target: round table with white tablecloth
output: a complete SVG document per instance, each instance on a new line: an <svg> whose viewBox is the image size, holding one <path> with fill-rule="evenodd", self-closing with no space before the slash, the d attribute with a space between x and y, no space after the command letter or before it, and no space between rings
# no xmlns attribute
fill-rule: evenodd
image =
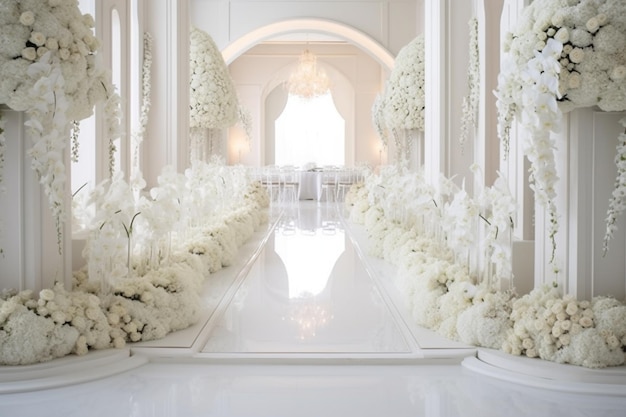
<svg viewBox="0 0 626 417"><path fill-rule="evenodd" d="M322 171L313 170L309 171L300 171L299 174L300 181L299 188L299 200L315 200L319 201L321 197L322 183Z"/></svg>

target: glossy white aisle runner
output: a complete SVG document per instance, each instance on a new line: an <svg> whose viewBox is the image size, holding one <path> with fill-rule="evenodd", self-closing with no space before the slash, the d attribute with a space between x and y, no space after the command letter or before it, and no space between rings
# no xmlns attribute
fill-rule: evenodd
<svg viewBox="0 0 626 417"><path fill-rule="evenodd" d="M416 345L395 312L392 304L388 302L366 270L343 226L333 205L302 202L296 207L286 209L229 305L212 323L208 341L201 352L221 355L298 353L305 354L408 355L416 350Z"/></svg>

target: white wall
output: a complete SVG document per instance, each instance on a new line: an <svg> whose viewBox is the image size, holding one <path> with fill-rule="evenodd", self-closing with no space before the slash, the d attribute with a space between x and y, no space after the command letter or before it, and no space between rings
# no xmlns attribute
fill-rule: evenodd
<svg viewBox="0 0 626 417"><path fill-rule="evenodd" d="M282 1L252 0L190 0L191 23L210 34L220 49L224 49L229 44L250 32L261 27L277 22L306 17L323 19L343 23L364 33L395 54L421 31L422 25L419 21L421 0L345 0L323 1L300 0Z"/></svg>

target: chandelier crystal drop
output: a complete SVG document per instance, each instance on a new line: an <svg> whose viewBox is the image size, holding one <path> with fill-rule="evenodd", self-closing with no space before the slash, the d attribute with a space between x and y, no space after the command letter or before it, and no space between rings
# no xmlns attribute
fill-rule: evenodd
<svg viewBox="0 0 626 417"><path fill-rule="evenodd" d="M285 83L289 94L308 99L322 95L328 92L330 87L330 82L324 70L317 68L317 58L312 52L307 49L300 55L299 62L297 69L291 74L289 80Z"/></svg>

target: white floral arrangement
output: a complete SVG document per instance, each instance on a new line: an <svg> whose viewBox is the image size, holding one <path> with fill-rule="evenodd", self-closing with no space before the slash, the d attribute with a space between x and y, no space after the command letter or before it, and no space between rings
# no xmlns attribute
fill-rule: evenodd
<svg viewBox="0 0 626 417"><path fill-rule="evenodd" d="M4 182L5 154L6 145L5 126L6 121L0 112L0 195L5 192Z"/></svg>
<svg viewBox="0 0 626 417"><path fill-rule="evenodd" d="M151 74L153 58L152 59L153 37L149 32L144 32L143 37L143 53L142 74L141 72L142 82L141 87L142 97L139 120L139 128L132 136L132 145L134 149L133 155L134 159L132 167L139 170L139 155L141 146L143 142L149 118L149 114L151 106Z"/></svg>
<svg viewBox="0 0 626 417"><path fill-rule="evenodd" d="M5 152L6 146L5 125L5 121L0 112L0 200L3 199L6 190L3 184L4 184ZM3 233L3 219L0 218L0 237ZM0 256L4 256L4 249L0 246Z"/></svg>
<svg viewBox="0 0 626 417"><path fill-rule="evenodd" d="M238 109L238 116L239 124L244 131L246 136L246 142L249 149L252 138L252 133L253 125L252 116L249 109L239 104Z"/></svg>
<svg viewBox="0 0 626 417"><path fill-rule="evenodd" d="M425 95L424 91L425 73L424 46L424 36L420 35L401 49L397 56L384 93L384 107L383 111L385 124L389 129L417 130L424 131L424 123Z"/></svg>
<svg viewBox="0 0 626 417"><path fill-rule="evenodd" d="M535 0L525 9L515 30L507 36L504 46L504 59L497 90L499 119L498 129L506 153L509 147L509 133L515 117L528 133L524 150L531 163L531 179L537 200L547 211L550 223L549 236L552 241L553 252L551 258L554 262L555 241L554 237L558 230L558 217L554 200L556 195L555 186L558 179L555 168L554 150L557 146L551 134L558 131L562 114L577 108L596 106L605 111L620 111L626 109L626 4L621 0ZM613 229L609 227L607 231L609 235Z"/></svg>
<svg viewBox="0 0 626 417"><path fill-rule="evenodd" d="M586 300L580 301L569 295L561 296L556 287L544 286L534 290L529 294L515 300L512 305L511 317L514 324L508 332L506 340L501 349L508 353L536 357L560 363L568 363L593 368L624 365L624 350L626 346L626 305L612 298L606 297L596 297L591 302Z"/></svg>
<svg viewBox="0 0 626 417"><path fill-rule="evenodd" d="M38 176L44 192L48 199L52 214L56 221L57 241L59 252L62 247L62 224L66 216L65 197L66 172L64 162L64 152L69 141L71 124L68 123L66 116L69 105L65 95L65 81L60 67L50 63L51 53L47 52L39 61L30 65L27 70L27 76L36 81L29 93L31 106L26 111L28 119L25 123L26 128L33 142L33 146L28 151L31 161L31 165Z"/></svg>
<svg viewBox="0 0 626 417"><path fill-rule="evenodd" d="M462 148L466 142L471 130L475 129L478 117L478 109L480 97L480 66L479 53L478 30L478 19L474 17L468 22L469 28L469 61L467 77L469 91L467 96L463 97L462 104L462 109L461 132L459 140Z"/></svg>
<svg viewBox="0 0 626 417"><path fill-rule="evenodd" d="M384 148L388 146L388 133L384 118L383 109L386 107L384 102L385 96L380 94L377 94L372 107L372 119L373 125L380 139Z"/></svg>
<svg viewBox="0 0 626 417"><path fill-rule="evenodd" d="M451 246L447 236L441 237L437 229L445 229L440 222L451 222L446 216L428 216L424 209L417 216L404 213L399 217L388 218L384 202L401 188L406 202L422 200L425 208L427 200L450 206L456 200L455 218L463 219L467 215L476 215L475 205L489 223L485 240L479 244L489 247L490 261L496 268L496 277L511 277L510 234L515 203L502 177L475 202L469 202L461 190L443 193L449 197L438 196L433 192L428 193L428 187L414 185L395 168L396 177L389 173L368 176L364 184L352 188L346 199L351 221L365 225L369 238L370 254L381 257L398 268L394 282L405 298L407 306L417 324L435 330L446 337L472 345L502 350L507 353L593 368L624 365L626 357L626 304L610 297L597 297L590 301L579 301L570 296L560 296L558 288L547 286L535 289L529 294L520 297L512 290L501 290L497 280L480 279L483 273L472 275L457 258L458 247L466 248L463 241ZM420 204L411 206L410 210L419 210ZM465 215L461 214L463 205L467 207ZM460 238L466 237L469 229L465 230Z"/></svg>
<svg viewBox="0 0 626 417"><path fill-rule="evenodd" d="M217 46L209 34L193 26L190 33L190 128L195 129L219 129L229 127L235 124L238 119L238 101L236 91L227 67Z"/></svg>
<svg viewBox="0 0 626 417"><path fill-rule="evenodd" d="M617 173L613 191L609 201L609 207L607 211L606 224L606 230L603 242L603 252L606 253L609 249L609 243L613 235L617 229L616 223L618 218L626 209L626 118L620 119L620 124L624 127L625 131L618 136L618 143L616 147L615 164L617 168Z"/></svg>
<svg viewBox="0 0 626 417"><path fill-rule="evenodd" d="M211 281L211 273L231 263L238 249L267 218L267 206L269 198L260 185L249 181L241 169L214 166L196 171L218 173L211 178L217 184L209 188L209 195L221 189L227 201L199 222L181 221L185 213L198 213L188 206L203 200L207 190L189 187L192 174L180 175L172 168L165 169L159 179L159 186L151 190L150 197L133 198L133 188L118 175L95 188L89 196L84 198L80 221L92 234L85 253L89 261L87 267L74 272L74 288L68 291L60 284L34 295L31 291L4 293L0 299L0 365L20 365L41 362L71 354L83 355L91 349L121 348L127 343L158 339L173 331L185 328L196 322L202 307L201 298L202 290L218 291L219 285ZM204 177L193 182L207 181Z"/></svg>
<svg viewBox="0 0 626 417"><path fill-rule="evenodd" d="M2 77L0 84L0 103L4 103L14 110L24 111L32 107L31 98L29 94L37 80L24 77L30 65L37 62L46 54L50 53L48 60L54 65L59 67L65 82L64 92L68 103L67 120L81 120L91 115L95 104L106 99L103 82L106 86L106 72L96 63L96 55L101 43L93 34L94 24L93 16L86 14L82 14L75 0L0 0L0 7L2 11L0 18L0 73Z"/></svg>
<svg viewBox="0 0 626 417"><path fill-rule="evenodd" d="M64 196L66 177L63 155L71 136L72 124L91 115L95 104L109 98L110 83L107 71L98 65L96 57L100 42L94 35L94 20L90 14L82 14L75 0L0 0L0 104L5 104L17 111L25 111L28 118L26 126L34 141L33 148L29 150L33 165L49 201L49 205L56 222L59 247L61 252L62 225L65 221L66 211Z"/></svg>

